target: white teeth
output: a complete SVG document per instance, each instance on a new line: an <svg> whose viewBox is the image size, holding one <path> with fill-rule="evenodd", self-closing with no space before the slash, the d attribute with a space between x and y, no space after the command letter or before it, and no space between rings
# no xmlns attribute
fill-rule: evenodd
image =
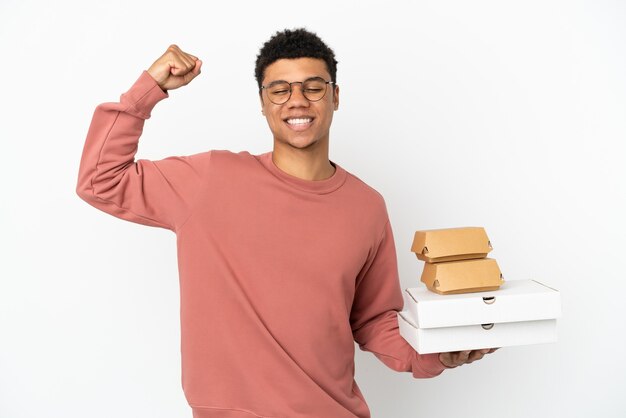
<svg viewBox="0 0 626 418"><path fill-rule="evenodd" d="M310 123L312 120L312 118L298 118L294 119L288 119L287 122L288 123L293 125Z"/></svg>

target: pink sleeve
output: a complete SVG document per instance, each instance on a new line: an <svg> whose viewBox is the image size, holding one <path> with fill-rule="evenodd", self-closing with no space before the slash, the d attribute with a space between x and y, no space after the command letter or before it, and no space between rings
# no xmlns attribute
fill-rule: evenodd
<svg viewBox="0 0 626 418"><path fill-rule="evenodd" d="M120 97L120 103L102 103L96 107L87 135L81 159L76 190L77 194L90 205L119 218L132 222L176 231L190 215L195 198L201 185L202 175L209 161L211 151L187 156L173 156L157 161L142 159L134 161L145 120L150 118L151 111L160 100L170 97L158 85L145 69L132 87Z"/></svg>
<svg viewBox="0 0 626 418"><path fill-rule="evenodd" d="M381 361L391 369L402 372L411 372L414 378L423 378L434 377L442 373L445 367L439 360L438 354L430 354L420 355L400 336L396 312L403 309L403 303L398 272L395 245L391 225L388 219L379 244L368 260L357 278L357 287L350 318L354 339L358 343L361 350L371 352Z"/></svg>

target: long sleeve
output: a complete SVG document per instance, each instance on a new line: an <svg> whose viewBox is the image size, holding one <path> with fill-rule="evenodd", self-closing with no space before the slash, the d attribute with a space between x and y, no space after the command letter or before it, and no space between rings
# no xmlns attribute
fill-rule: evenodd
<svg viewBox="0 0 626 418"><path fill-rule="evenodd" d="M434 377L441 374L445 367L438 359L438 354L430 354L420 355L400 335L396 312L402 310L403 304L398 272L395 246L391 224L388 217L378 247L374 249L357 278L357 287L350 318L354 339L358 343L361 350L371 352L388 367L394 370L402 372L411 372L414 378Z"/></svg>
<svg viewBox="0 0 626 418"><path fill-rule="evenodd" d="M162 90L145 69L130 89L120 97L120 102L102 103L96 107L87 135L80 164L76 193L89 204L105 212L122 219L141 224L169 229L175 231L182 225L191 213L195 198L201 186L202 178L210 159L211 151L187 156L173 156L157 161L142 159L135 160L139 139L142 133L145 120L150 118L152 109L160 101L170 96Z"/></svg>

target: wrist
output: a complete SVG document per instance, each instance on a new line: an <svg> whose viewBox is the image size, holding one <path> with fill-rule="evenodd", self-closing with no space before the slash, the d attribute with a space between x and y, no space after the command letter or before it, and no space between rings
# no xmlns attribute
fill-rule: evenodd
<svg viewBox="0 0 626 418"><path fill-rule="evenodd" d="M150 71L151 70L146 70L146 73L148 73L156 85L158 85L161 90L165 93L167 93L167 89L160 85L160 84L157 79Z"/></svg>

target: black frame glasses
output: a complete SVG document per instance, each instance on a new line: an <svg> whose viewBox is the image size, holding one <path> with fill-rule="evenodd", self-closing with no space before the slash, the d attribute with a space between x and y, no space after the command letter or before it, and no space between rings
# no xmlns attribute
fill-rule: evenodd
<svg viewBox="0 0 626 418"><path fill-rule="evenodd" d="M264 89L267 93L266 95L272 104L280 105L289 101L293 91L293 84L300 84L303 96L310 102L315 102L324 98L328 89L328 84L336 84L332 81L327 81L321 77L311 77L303 81L289 82L282 80L273 81L273 82L267 85L263 85L259 88L261 93ZM310 89L305 88L305 82L320 82L324 83L324 91L320 97L315 97L320 94L318 92L313 93ZM270 93L269 89L280 85L284 85L285 89L279 91L280 95ZM288 91L289 94L283 94ZM312 99L308 96L314 97Z"/></svg>

